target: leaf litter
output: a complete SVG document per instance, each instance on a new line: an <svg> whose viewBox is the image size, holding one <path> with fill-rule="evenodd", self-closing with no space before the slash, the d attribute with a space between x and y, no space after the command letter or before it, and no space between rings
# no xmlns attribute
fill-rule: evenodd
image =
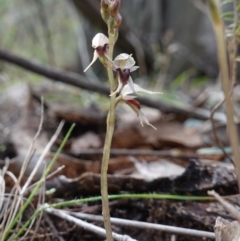
<svg viewBox="0 0 240 241"><path fill-rule="evenodd" d="M236 177L233 168L225 168L231 165L230 163L221 164L224 160L224 155L220 152L216 161L214 153L199 154L198 150L209 147L209 141L206 143L206 132L202 132L205 122L195 125L187 125L182 121L154 109L146 108L145 113L152 124L156 127L157 131L148 126L141 127L137 118L128 113L126 109L120 109L117 115L117 125L112 144L113 150L109 164L109 194L140 194L144 193L207 196L207 192L214 189L222 196L237 194L237 186ZM106 113L97 106L92 106L80 108L78 104L70 103L60 104L45 100L44 105L44 121L41 133L36 142L34 153L24 175L22 185L33 169L39 156L44 149L61 119L65 121L65 126L52 147L39 167L32 184L39 180L44 170L53 157L68 129L72 123L76 123L75 129L51 170L52 174L45 182L45 201L49 203L100 195L100 171L101 149L104 142ZM0 108L2 113L0 130L1 142L0 154L1 158L1 168L5 167L7 158L9 158L9 164L8 171L18 176L25 156L39 125L41 104L41 95L47 95L41 90L24 85L17 85L9 88L1 97ZM201 202L148 198L150 199L122 199L110 201L111 216L131 220L148 222L212 232L216 218L222 216L230 221L234 221L232 217L222 209L220 204L212 200ZM44 214L37 229L35 223L31 228L25 239L29 239L31 232L35 231L35 240L78 240L104 240L104 239L67 221L48 214ZM126 234L137 240L171 240L173 233L163 232L155 230L113 225L114 232ZM80 204L64 208L73 212L86 212L90 214L101 215L101 202L97 201L86 204ZM15 183L4 174L6 185L5 195L9 192ZM178 235L178 240L202 240L202 238L183 235ZM33 210L29 207L22 218L22 224L30 217ZM228 197L229 202L239 205L239 195ZM33 206L37 207L38 194L33 200ZM103 227L102 222L92 221L96 226ZM116 154L118 150L125 150L124 154ZM131 154L131 150L136 151L135 155ZM150 154L143 155L143 150ZM156 151L162 151L163 155ZM214 146L211 141L210 146Z"/></svg>

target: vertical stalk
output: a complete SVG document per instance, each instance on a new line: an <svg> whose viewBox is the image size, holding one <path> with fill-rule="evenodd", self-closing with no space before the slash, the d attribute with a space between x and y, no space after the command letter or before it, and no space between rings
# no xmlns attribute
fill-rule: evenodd
<svg viewBox="0 0 240 241"><path fill-rule="evenodd" d="M111 224L110 221L109 203L108 196L108 188L107 175L109 159L110 155L111 145L114 129L115 123L115 100L116 96L114 95L110 97L110 106L108 115L107 120L107 125L106 136L103 151L103 155L101 169L101 185L102 207L102 213L104 221L104 226L106 231L107 241L113 241ZM111 63L108 61L107 71L110 84L110 88L111 94L114 90L114 78ZM113 56L113 51L115 40L115 35L109 32L109 56L111 60Z"/></svg>
<svg viewBox="0 0 240 241"><path fill-rule="evenodd" d="M222 89L224 93L226 105L227 125L229 136L230 141L232 148L235 165L238 179L238 186L240 189L240 160L239 143L236 125L234 121L234 111L233 104L231 98L229 71L227 57L227 53L224 36L223 29L223 23L221 19L220 12L220 8L216 0L208 0L210 13L212 19L216 37L218 53L218 58L221 76L222 85Z"/></svg>

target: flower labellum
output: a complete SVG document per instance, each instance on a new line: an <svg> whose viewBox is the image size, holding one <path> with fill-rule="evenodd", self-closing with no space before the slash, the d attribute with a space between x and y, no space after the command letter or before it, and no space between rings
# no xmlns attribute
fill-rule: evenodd
<svg viewBox="0 0 240 241"><path fill-rule="evenodd" d="M109 39L103 34L101 33L99 33L93 38L92 43L92 47L95 49L92 62L88 65L88 67L83 71L85 72L89 69L92 64L99 58L103 60L106 56L107 59L109 59L108 54Z"/></svg>
<svg viewBox="0 0 240 241"><path fill-rule="evenodd" d="M135 61L132 56L125 53L119 55L114 59L113 64L113 70L115 70L118 74L118 86L115 92L110 95L113 95L121 91L123 87L128 83L133 92L135 92L134 87L134 85L131 77L130 74L132 72L139 68L139 66L135 66Z"/></svg>
<svg viewBox="0 0 240 241"><path fill-rule="evenodd" d="M150 124L148 120L144 114L141 110L141 106L139 102L135 99L137 97L131 94L140 93L157 94L161 94L161 92L154 92L147 90L143 89L143 88L136 84L133 84L134 92L132 89L129 85L125 85L122 90L121 92L121 96L119 97L118 98L122 100L132 108L139 118L140 122L143 127L144 123L150 126L155 129L157 129L152 125Z"/></svg>
<svg viewBox="0 0 240 241"><path fill-rule="evenodd" d="M141 110L141 106L139 102L137 100L133 99L128 99L130 100L125 100L125 103L129 105L137 115L139 117L140 123L143 127L144 125L144 123L150 126L154 129L157 130L156 127L155 127L151 124L150 124L148 120L144 114Z"/></svg>

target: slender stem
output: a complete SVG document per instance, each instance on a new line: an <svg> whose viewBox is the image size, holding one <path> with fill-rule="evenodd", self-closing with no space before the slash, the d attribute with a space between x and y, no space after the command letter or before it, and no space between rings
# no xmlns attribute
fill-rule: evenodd
<svg viewBox="0 0 240 241"><path fill-rule="evenodd" d="M109 204L108 195L108 187L107 176L108 166L110 154L111 144L114 130L115 122L115 100L116 96L114 95L110 97L110 106L108 115L107 120L107 126L106 137L103 150L103 154L101 170L101 185L102 207L102 213L104 221L104 225L106 232L107 240L109 241L113 241L112 230L110 220ZM110 88L111 94L114 90L114 77L110 61L108 64L107 71L110 84ZM112 59L115 40L115 35L110 33L109 34L109 57Z"/></svg>
<svg viewBox="0 0 240 241"><path fill-rule="evenodd" d="M238 186L240 189L240 160L239 143L236 125L234 121L234 111L233 104L231 98L230 83L228 63L227 58L227 54L224 36L223 31L224 27L220 15L220 10L217 1L213 0L208 0L210 12L215 30L216 37L218 50L218 56L222 82L222 88L224 93L226 105L227 125L228 130L229 134L229 138L231 143L236 170L238 178Z"/></svg>
<svg viewBox="0 0 240 241"><path fill-rule="evenodd" d="M140 194L121 194L109 195L108 198L112 200L121 199L164 199L168 200L187 201L210 201L214 199L213 197L205 196L187 196L181 195L161 194L156 194L142 193ZM94 202L101 200L102 196L95 196L97 197L93 197L78 199L70 200L62 202L50 204L49 206L42 206L34 212L30 218L24 224L18 232L17 234L20 233L20 234L28 227L32 220L36 218L39 214L41 212L45 210L45 209L49 207L56 208L67 207L79 204L79 203L83 203ZM18 235L13 237L18 237ZM227 197L222 197L224 198L228 197L226 196Z"/></svg>

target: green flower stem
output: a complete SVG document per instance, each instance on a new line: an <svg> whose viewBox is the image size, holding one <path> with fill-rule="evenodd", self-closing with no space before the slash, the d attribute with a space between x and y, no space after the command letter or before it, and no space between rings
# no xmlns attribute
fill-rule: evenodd
<svg viewBox="0 0 240 241"><path fill-rule="evenodd" d="M106 137L103 150L103 155L101 169L101 185L102 207L102 213L104 221L104 225L106 232L107 240L109 241L113 241L111 224L110 221L109 200L108 199L108 188L107 175L110 152L112 139L115 125L115 100L116 96L114 95L110 97L110 106L108 115L107 120L107 126ZM113 93L115 86L113 73L111 64L112 63L108 62L107 71L110 84L110 92ZM115 40L115 35L110 33L109 34L109 56L111 60L113 56L113 51Z"/></svg>

